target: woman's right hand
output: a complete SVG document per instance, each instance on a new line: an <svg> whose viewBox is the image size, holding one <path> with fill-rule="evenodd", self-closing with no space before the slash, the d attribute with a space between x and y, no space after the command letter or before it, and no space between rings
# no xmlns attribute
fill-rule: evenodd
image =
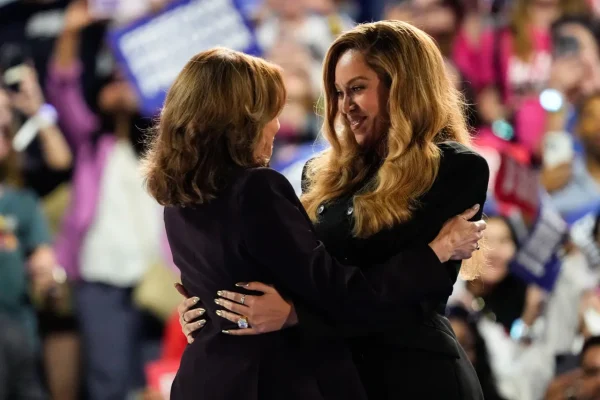
<svg viewBox="0 0 600 400"><path fill-rule="evenodd" d="M179 320L183 333L186 337L189 344L191 344L194 340L192 336L192 333L204 327L206 321L204 319L200 320L199 319L205 312L205 310L201 308L192 308L201 300L197 297L189 297L184 287L180 284L176 282L175 287L177 290L184 298L177 308L177 311L179 315Z"/></svg>
<svg viewBox="0 0 600 400"><path fill-rule="evenodd" d="M476 205L461 214L453 218L446 222L437 236L429 245L437 255L441 262L445 262L451 260L462 260L471 258L473 252L479 249L479 241L483 236L483 230L485 230L487 225L483 220L472 222L468 221L478 213L480 206Z"/></svg>

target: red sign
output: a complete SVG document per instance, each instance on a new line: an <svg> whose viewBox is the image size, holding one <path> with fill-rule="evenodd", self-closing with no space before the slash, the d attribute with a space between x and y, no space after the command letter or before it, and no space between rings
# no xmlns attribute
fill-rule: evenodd
<svg viewBox="0 0 600 400"><path fill-rule="evenodd" d="M540 204L540 183L539 172L529 164L521 161L507 153L502 153L501 158L500 166L495 183L495 194L497 201L516 206L525 213L531 215L536 215Z"/></svg>
<svg viewBox="0 0 600 400"><path fill-rule="evenodd" d="M180 364L179 360L160 360L148 364L146 367L146 371L148 386L152 389L160 393L166 399L170 398L170 393L172 384Z"/></svg>

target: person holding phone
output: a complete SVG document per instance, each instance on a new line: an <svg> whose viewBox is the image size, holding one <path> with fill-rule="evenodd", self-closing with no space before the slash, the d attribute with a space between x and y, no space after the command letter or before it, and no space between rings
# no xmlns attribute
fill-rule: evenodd
<svg viewBox="0 0 600 400"><path fill-rule="evenodd" d="M588 15L573 15L559 20L553 25L554 58L547 88L541 92L539 104L546 114L546 132L539 146L538 155L544 160L541 178L543 187L551 193L563 188L571 178L573 173L573 160L576 153L582 153L581 145L577 137L573 135L578 117L574 104L600 89L600 53L598 43L600 36L600 24Z"/></svg>

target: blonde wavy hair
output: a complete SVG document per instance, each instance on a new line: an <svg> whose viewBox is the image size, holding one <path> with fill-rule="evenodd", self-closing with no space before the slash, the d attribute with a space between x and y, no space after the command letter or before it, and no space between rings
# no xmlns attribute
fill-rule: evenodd
<svg viewBox="0 0 600 400"><path fill-rule="evenodd" d="M302 201L308 214L313 221L318 221L318 206L351 191L367 176L369 166L346 121L339 121L337 90L335 86L335 68L341 56L349 50L359 51L367 64L389 88L387 111L389 118L389 131L384 136L385 152L381 165L366 192L359 193L354 198L354 235L361 238L368 237L384 229L409 220L418 204L418 198L431 188L438 173L441 155L438 144L450 140L470 146L470 137L465 118L463 96L454 86L446 70L442 55L432 38L418 28L402 21L382 21L360 25L338 37L329 49L324 62L324 114L323 133L331 147L309 163L306 171L307 185ZM460 275L474 278L482 262L470 262L474 266Z"/></svg>

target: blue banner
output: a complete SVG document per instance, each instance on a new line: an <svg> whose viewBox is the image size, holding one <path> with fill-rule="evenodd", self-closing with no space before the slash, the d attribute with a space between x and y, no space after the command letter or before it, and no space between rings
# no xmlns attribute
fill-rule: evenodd
<svg viewBox="0 0 600 400"><path fill-rule="evenodd" d="M549 292L553 289L562 264L559 252L568 232L568 226L552 204L549 198L546 194L542 199L537 215L536 221L529 233L520 244L519 250L511 263L511 271L526 282L535 284Z"/></svg>
<svg viewBox="0 0 600 400"><path fill-rule="evenodd" d="M155 116L162 106L167 92L176 77L184 66L195 54L214 47L221 46L259 56L261 52L252 26L245 14L246 10L244 0L179 0L170 4L161 13L139 20L132 24L109 32L109 40L119 64L123 66L127 77L134 87L140 99L140 106L142 113L148 116Z"/></svg>

